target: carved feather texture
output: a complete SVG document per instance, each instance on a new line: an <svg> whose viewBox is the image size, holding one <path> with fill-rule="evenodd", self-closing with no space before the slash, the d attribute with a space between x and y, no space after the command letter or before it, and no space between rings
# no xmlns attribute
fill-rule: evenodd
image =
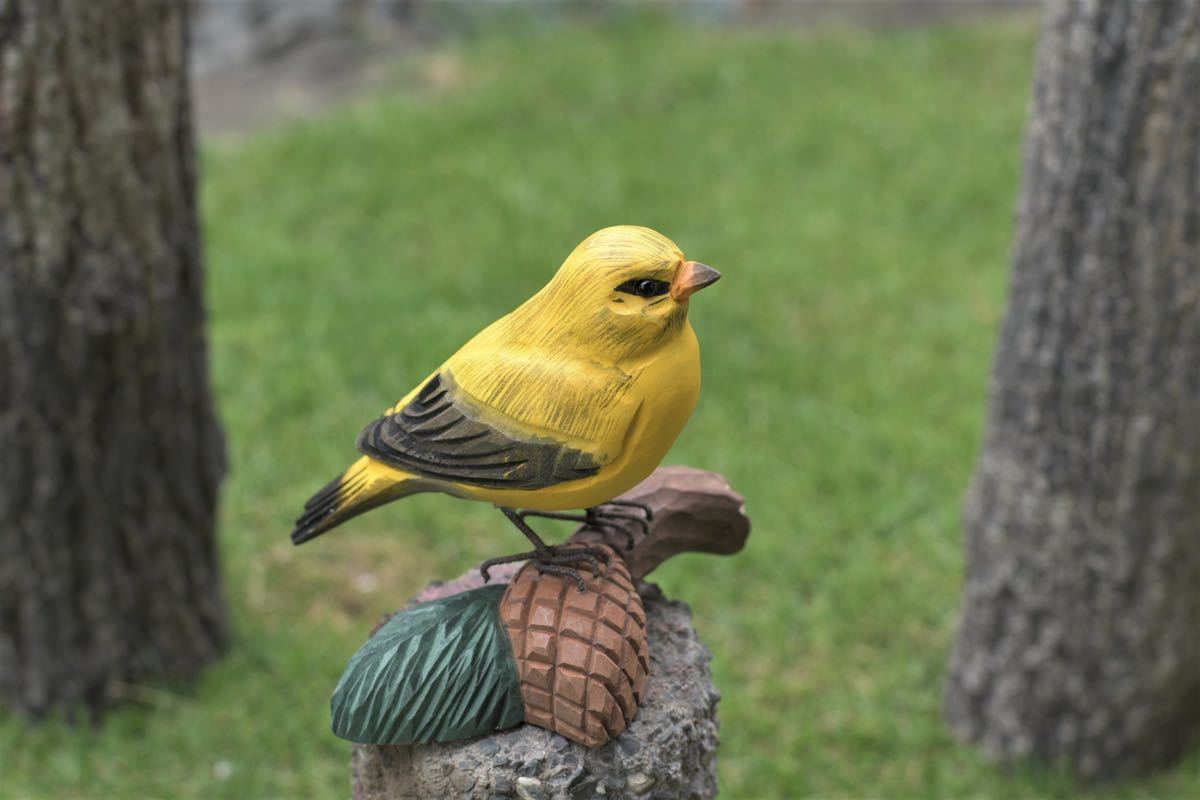
<svg viewBox="0 0 1200 800"><path fill-rule="evenodd" d="M358 440L359 451L380 461L422 477L476 486L521 489L543 488L594 474L601 467L589 454L547 438L511 436L477 419L469 401L457 393L453 376L447 372L432 378L411 402L398 411L385 415L365 428Z"/></svg>
<svg viewBox="0 0 1200 800"><path fill-rule="evenodd" d="M637 484L660 463L693 410L700 390L699 347L687 317L687 301L677 302L672 295L637 297L617 290L633 279L670 283L685 264L681 250L669 239L649 228L617 225L595 232L576 247L548 283L521 306L481 331L360 435L358 445L364 457L350 467L306 509L292 537L299 544L368 509L418 492L439 491L500 506L548 510L584 508L600 504Z"/></svg>
<svg viewBox="0 0 1200 800"><path fill-rule="evenodd" d="M518 422L606 448L623 435L645 389L637 385L649 351L680 332L686 321L686 309L679 305L661 319L640 315L611 314L605 307L616 286L632 275L670 281L684 256L671 240L648 228L620 226L596 232L577 247L549 283L521 306L480 333L446 363L462 387L482 403Z"/></svg>

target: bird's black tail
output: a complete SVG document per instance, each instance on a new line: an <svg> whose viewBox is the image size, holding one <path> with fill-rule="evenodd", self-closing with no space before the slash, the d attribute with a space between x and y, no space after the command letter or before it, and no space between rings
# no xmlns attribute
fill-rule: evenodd
<svg viewBox="0 0 1200 800"><path fill-rule="evenodd" d="M291 537L293 543L298 545L308 541L360 514L398 498L413 493L407 481L396 482L378 474L378 465L364 457L312 496L305 505L304 511L296 521Z"/></svg>

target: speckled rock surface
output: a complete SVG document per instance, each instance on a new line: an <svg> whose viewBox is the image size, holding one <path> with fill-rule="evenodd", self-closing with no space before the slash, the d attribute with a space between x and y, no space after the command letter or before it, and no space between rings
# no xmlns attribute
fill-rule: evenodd
<svg viewBox="0 0 1200 800"><path fill-rule="evenodd" d="M354 800L385 800L445 798L548 800L577 800L582 798L699 800L716 797L717 694L709 670L710 653L697 638L687 604L665 599L655 585L640 585L647 618L647 633L652 643L650 677L636 718L614 741L592 750L541 728L527 724L475 740L417 747L357 745L353 748Z"/></svg>

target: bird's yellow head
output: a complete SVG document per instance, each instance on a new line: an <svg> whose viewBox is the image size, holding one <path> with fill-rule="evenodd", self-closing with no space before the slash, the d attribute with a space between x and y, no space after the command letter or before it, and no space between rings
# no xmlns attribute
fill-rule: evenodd
<svg viewBox="0 0 1200 800"><path fill-rule="evenodd" d="M586 342L589 347L608 352L614 362L654 349L684 330L690 295L719 279L720 273L706 265L686 259L674 242L652 229L635 226L615 226L599 230L580 243L562 264L554 278L530 302L530 311L555 322L541 333L562 341Z"/></svg>

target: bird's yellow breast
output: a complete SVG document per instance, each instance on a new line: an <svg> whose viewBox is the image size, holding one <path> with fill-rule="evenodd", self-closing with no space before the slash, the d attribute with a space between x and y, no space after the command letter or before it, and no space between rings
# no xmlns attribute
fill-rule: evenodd
<svg viewBox="0 0 1200 800"><path fill-rule="evenodd" d="M594 454L602 466L595 475L534 491L459 486L454 493L504 506L548 510L587 508L606 502L644 480L659 464L676 439L697 403L700 387L700 356L695 335L689 323L676 338L636 362L607 366L589 359L565 356L546 366L528 368L557 376L555 380L517 383L524 391L513 392L511 384L495 381L482 363L453 358L445 365L472 396L498 411L548 435ZM459 370L469 362L475 369ZM529 391L530 386L545 388Z"/></svg>
<svg viewBox="0 0 1200 800"><path fill-rule="evenodd" d="M637 297L619 288L635 278L666 285L679 271L683 255L671 241L648 229L625 226L601 230L576 248L550 282L517 309L480 331L430 377L441 375L459 397L465 414L508 440L561 445L585 476L523 489L499 488L496 480L475 482L442 474L411 475L396 466L372 467L383 484L407 483L506 506L546 510L587 508L612 499L646 478L661 461L684 426L697 401L700 385L699 347L687 317L687 304L670 295ZM390 411L399 414L415 398L416 388Z"/></svg>

